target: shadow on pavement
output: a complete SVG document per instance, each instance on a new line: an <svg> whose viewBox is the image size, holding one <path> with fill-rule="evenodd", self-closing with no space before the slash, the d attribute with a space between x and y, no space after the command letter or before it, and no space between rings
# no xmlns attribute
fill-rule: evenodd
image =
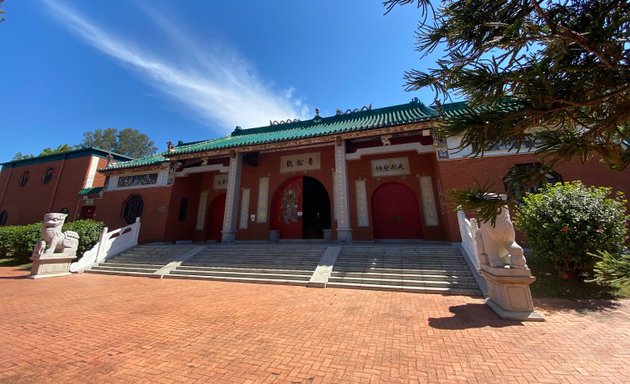
<svg viewBox="0 0 630 384"><path fill-rule="evenodd" d="M433 328L450 330L490 327L497 328L513 326L522 326L522 322L514 321L502 320L488 307L484 304L469 303L464 305L452 306L448 309L454 315L450 317L434 318L429 318L429 325Z"/></svg>
<svg viewBox="0 0 630 384"><path fill-rule="evenodd" d="M548 299L535 299L535 306L549 313L565 311L574 311L580 314L586 314L592 312L606 311L613 310L620 306L620 303L614 300L606 299L574 299L576 300L547 298Z"/></svg>

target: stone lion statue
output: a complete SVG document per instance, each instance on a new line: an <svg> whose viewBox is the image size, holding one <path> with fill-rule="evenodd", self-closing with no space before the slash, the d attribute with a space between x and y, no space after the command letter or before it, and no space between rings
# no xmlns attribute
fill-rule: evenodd
<svg viewBox="0 0 630 384"><path fill-rule="evenodd" d="M524 256L523 248L515 242L515 231L507 207L503 206L498 216L494 227L488 222L482 222L475 234L480 262L487 265L497 268L503 268L507 266L518 269L527 269L526 260Z"/></svg>
<svg viewBox="0 0 630 384"><path fill-rule="evenodd" d="M40 232L41 239L36 245L33 253L40 255L45 254L62 253L73 256L76 255L79 240L79 236L76 232L72 231L61 232L62 227L68 214L58 213L47 213L44 217L42 228Z"/></svg>

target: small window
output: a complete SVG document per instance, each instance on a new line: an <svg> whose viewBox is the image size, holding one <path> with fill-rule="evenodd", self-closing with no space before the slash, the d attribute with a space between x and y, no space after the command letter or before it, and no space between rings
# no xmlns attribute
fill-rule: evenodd
<svg viewBox="0 0 630 384"><path fill-rule="evenodd" d="M532 193L536 193L545 185L549 183L554 184L557 182L562 182L562 177L557 172L547 169L540 163L530 163L526 164L518 164L511 168L503 179L505 190L509 196L518 200L522 199L527 192Z"/></svg>
<svg viewBox="0 0 630 384"><path fill-rule="evenodd" d="M5 226L8 218L8 212L5 210L3 210L0 214L0 226Z"/></svg>
<svg viewBox="0 0 630 384"><path fill-rule="evenodd" d="M44 184L48 184L53 178L54 173L54 169L53 168L49 168L43 173L42 178L42 183Z"/></svg>
<svg viewBox="0 0 630 384"><path fill-rule="evenodd" d="M135 222L136 218L142 216L143 206L143 198L139 195L131 195L124 204L123 209L122 215L123 221L127 224L132 224Z"/></svg>
<svg viewBox="0 0 630 384"><path fill-rule="evenodd" d="M188 198L181 198L180 202L178 218L179 221L186 221L188 202Z"/></svg>
<svg viewBox="0 0 630 384"><path fill-rule="evenodd" d="M20 187L24 187L28 182L30 178L30 172L28 171L24 171L20 177L19 181L19 185Z"/></svg>

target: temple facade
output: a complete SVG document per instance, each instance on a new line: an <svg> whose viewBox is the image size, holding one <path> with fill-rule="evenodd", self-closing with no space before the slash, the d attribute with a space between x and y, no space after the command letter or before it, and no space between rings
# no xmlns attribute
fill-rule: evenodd
<svg viewBox="0 0 630 384"><path fill-rule="evenodd" d="M414 99L410 103L377 109L369 107L325 117L316 114L311 120L270 122L269 126L246 129L238 127L228 136L199 142L170 145L167 151L146 158L113 163L99 171L107 177L102 199L96 202L96 218L114 227L130 224L140 215L142 223L140 242L192 240L226 242L256 240L322 239L341 242L379 240L416 240L459 241L458 219L446 193L451 189L489 182L501 193L536 187L508 185L505 177L519 167L535 167L541 160L532 147L519 149L497 148L485 153L483 157L469 157L466 149L457 151L458 137L440 140L434 130L443 118L472 111L463 103L445 104L439 112ZM613 173L604 165L594 160L584 164L579 161L564 163L548 175L549 181L583 180L584 184L609 186L626 193L630 190L630 178L627 171Z"/></svg>

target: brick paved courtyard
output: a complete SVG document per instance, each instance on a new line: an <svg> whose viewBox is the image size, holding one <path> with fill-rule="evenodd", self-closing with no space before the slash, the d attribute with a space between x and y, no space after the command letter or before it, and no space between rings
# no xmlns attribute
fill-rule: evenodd
<svg viewBox="0 0 630 384"><path fill-rule="evenodd" d="M524 323L501 321L478 298L344 289L320 289L299 287L183 280L164 280L87 274L47 280L24 279L25 272L0 267L0 382L13 383L149 383L197 382L204 383L437 383L441 382L504 383L620 383L630 381L630 301L576 305L563 301L537 300L538 309L548 318L545 323Z"/></svg>

